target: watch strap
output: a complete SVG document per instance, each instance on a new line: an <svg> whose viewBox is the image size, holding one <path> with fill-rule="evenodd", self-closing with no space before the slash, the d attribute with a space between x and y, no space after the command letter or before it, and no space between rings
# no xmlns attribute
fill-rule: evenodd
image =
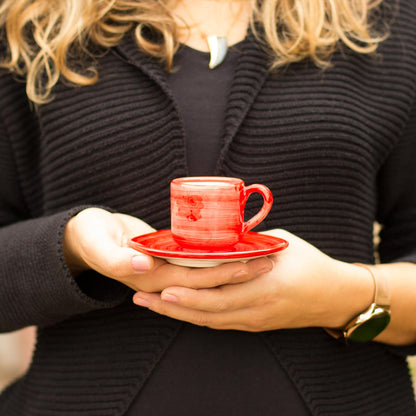
<svg viewBox="0 0 416 416"><path fill-rule="evenodd" d="M391 294L390 289L387 278L386 278L381 270L375 266L369 266L358 263L354 264L361 267L369 271L373 278L374 282L375 292L374 299L374 303L379 306L390 307L391 299Z"/></svg>

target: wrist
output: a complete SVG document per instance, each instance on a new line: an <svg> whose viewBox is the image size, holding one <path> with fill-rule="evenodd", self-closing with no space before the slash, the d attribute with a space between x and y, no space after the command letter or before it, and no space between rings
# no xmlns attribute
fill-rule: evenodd
<svg viewBox="0 0 416 416"><path fill-rule="evenodd" d="M355 317L369 308L374 299L374 282L370 273L362 267L355 264L346 263L342 262L338 262L336 276L338 282L337 289L337 293L334 293L334 310L332 315L328 321L329 325L324 325L329 328L343 328Z"/></svg>
<svg viewBox="0 0 416 416"><path fill-rule="evenodd" d="M67 223L64 230L63 241L63 252L66 263L72 274L76 276L84 271L91 269L83 259L80 253L80 249L79 238L77 237L76 226L76 216L73 216Z"/></svg>
<svg viewBox="0 0 416 416"><path fill-rule="evenodd" d="M376 272L375 267L357 263L355 265L363 269L371 276L373 283L373 295L371 303L368 308L355 315L347 324L338 329L324 328L330 335L338 339L343 339L346 341L367 342L372 340L382 332L390 324L390 313L391 293L388 280L383 275Z"/></svg>

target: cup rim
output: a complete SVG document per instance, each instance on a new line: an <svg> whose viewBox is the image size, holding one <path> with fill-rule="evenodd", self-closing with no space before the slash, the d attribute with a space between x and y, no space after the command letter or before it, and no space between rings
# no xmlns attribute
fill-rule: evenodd
<svg viewBox="0 0 416 416"><path fill-rule="evenodd" d="M244 183L242 179L233 177L209 176L191 176L187 177L174 178L171 182L171 184L176 185L187 186L203 186L206 182L207 186L212 185L219 185L223 184L224 186L231 185L236 186L234 185L239 185Z"/></svg>

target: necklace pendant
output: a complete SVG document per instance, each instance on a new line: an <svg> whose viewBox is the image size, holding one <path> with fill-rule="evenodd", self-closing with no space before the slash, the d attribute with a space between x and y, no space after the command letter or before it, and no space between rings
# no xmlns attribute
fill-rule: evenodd
<svg viewBox="0 0 416 416"><path fill-rule="evenodd" d="M210 52L210 56L209 69L213 69L221 64L224 60L227 54L228 49L228 45L227 38L223 36L217 36L214 35L206 37Z"/></svg>

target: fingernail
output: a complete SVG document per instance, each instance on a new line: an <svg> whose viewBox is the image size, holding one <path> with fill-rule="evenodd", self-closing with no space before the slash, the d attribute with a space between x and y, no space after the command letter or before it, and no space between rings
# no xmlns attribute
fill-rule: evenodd
<svg viewBox="0 0 416 416"><path fill-rule="evenodd" d="M233 275L233 279L237 280L245 277L249 274L248 273L247 271L240 271L238 272Z"/></svg>
<svg viewBox="0 0 416 416"><path fill-rule="evenodd" d="M177 303L179 301L178 297L175 296L169 293L162 293L161 297L163 301L171 302L173 303Z"/></svg>
<svg viewBox="0 0 416 416"><path fill-rule="evenodd" d="M144 256L133 256L131 260L131 264L134 271L139 272L144 272L149 270L150 268L150 262L148 258Z"/></svg>
<svg viewBox="0 0 416 416"><path fill-rule="evenodd" d="M150 302L145 299L138 296L134 296L133 298L133 302L137 305L148 308L149 306L150 308Z"/></svg>

